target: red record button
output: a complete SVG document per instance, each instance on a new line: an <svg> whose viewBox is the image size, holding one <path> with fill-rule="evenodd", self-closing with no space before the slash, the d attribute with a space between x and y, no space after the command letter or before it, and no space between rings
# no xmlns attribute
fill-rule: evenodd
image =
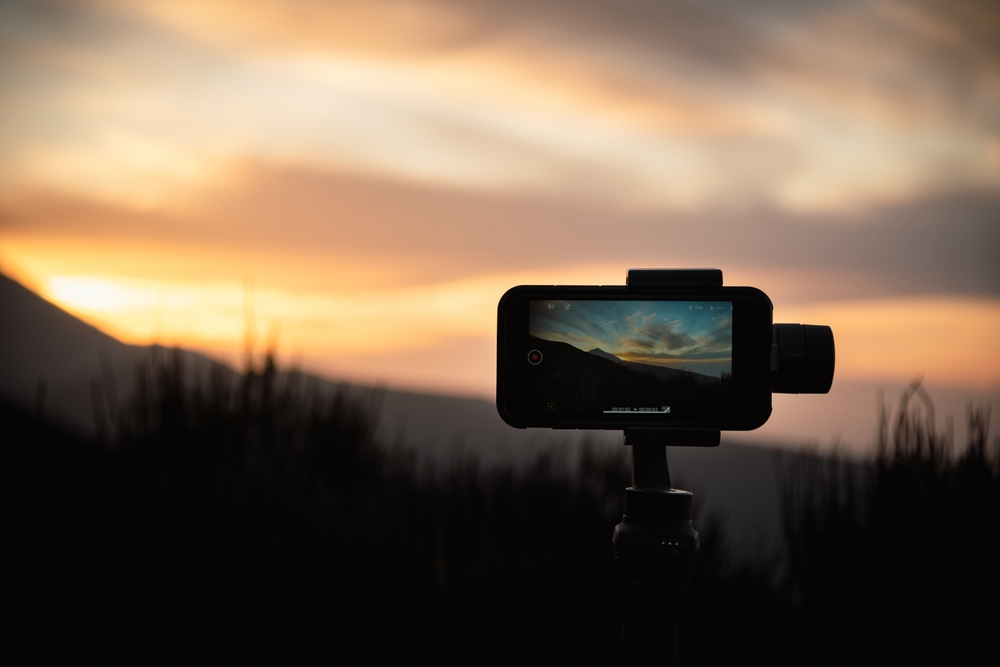
<svg viewBox="0 0 1000 667"><path fill-rule="evenodd" d="M528 361L533 365L537 365L541 363L542 359L542 355L540 351L536 350L531 350L528 354Z"/></svg>

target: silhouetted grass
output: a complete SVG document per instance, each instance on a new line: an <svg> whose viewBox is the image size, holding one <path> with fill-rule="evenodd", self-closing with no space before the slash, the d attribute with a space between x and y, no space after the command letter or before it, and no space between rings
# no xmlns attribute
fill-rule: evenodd
<svg viewBox="0 0 1000 667"><path fill-rule="evenodd" d="M160 357L139 369L135 391L106 429L103 446L80 441L28 415L3 409L6 531L12 538L5 590L21 621L12 631L41 633L36 653L141 657L167 662L223 656L250 659L274 658L498 664L525 663L612 664L620 630L612 572L610 536L621 515L628 470L621 460L586 449L573 469L544 453L528 468L489 469L457 465L436 475L417 475L408 460L387 454L373 442L378 403L357 401L343 391L326 393L294 373L279 373L270 358L238 375L219 367L203 379L188 376L179 353ZM695 517L703 544L683 621L681 650L684 664L868 662L960 654L985 644L997 620L998 454L987 446L988 415L971 412L971 444L961 453L905 402L893 421L886 412L877 456L870 466L804 456L789 470L784 497L788 554L782 563L736 564L721 549L724 526L714 517Z"/></svg>
<svg viewBox="0 0 1000 667"><path fill-rule="evenodd" d="M989 412L969 408L969 441L964 451L958 452L950 435L936 431L932 402L918 382L906 391L894 418L883 405L874 461L863 467L840 460L804 460L794 469L785 493L785 530L790 555L789 593L796 606L792 634L802 655L822 647L818 663L833 664L862 659L883 664L976 662L994 651L993 635L1000 622L997 603L1000 587L1000 447L987 447ZM911 405L914 395L922 399L922 405Z"/></svg>
<svg viewBox="0 0 1000 667"><path fill-rule="evenodd" d="M19 518L21 587L15 598L26 610L26 623L72 653L133 654L181 661L219 651L251 658L306 653L331 658L414 661L416 655L449 662L505 663L551 659L607 663L617 650L611 577L610 533L618 518L628 471L585 451L573 474L543 455L527 470L455 468L434 476L417 476L405 460L390 459L373 441L376 405L349 398L346 392L325 393L295 374L278 373L271 358L237 376L219 367L202 379L189 377L177 352L138 368L135 392L107 427L104 447L53 435L31 416L7 411L5 431L18 431L12 455ZM54 476L49 465L62 456L74 458ZM63 612L50 616L45 600L59 600Z"/></svg>

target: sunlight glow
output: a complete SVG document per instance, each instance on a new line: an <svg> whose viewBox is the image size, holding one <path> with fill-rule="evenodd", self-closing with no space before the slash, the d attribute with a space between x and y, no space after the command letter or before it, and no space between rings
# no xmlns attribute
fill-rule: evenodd
<svg viewBox="0 0 1000 667"><path fill-rule="evenodd" d="M283 349L306 350L311 356L385 353L418 348L450 340L476 338L494 338L497 302L505 290L517 283L545 277L535 272L528 274L507 274L424 285L406 286L351 293L299 293L232 282L174 282L127 279L105 276L50 276L44 279L46 297L73 313L99 325L127 342L145 344L155 342L232 351L242 346L248 326L273 338Z"/></svg>
<svg viewBox="0 0 1000 667"><path fill-rule="evenodd" d="M95 314L117 314L147 308L156 304L156 293L152 290L105 279L58 276L50 276L47 281L47 296L56 303L79 312Z"/></svg>

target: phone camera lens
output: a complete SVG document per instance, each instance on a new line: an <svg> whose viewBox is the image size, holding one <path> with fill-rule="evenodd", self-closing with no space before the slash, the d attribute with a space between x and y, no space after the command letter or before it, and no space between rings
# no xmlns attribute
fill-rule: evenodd
<svg viewBox="0 0 1000 667"><path fill-rule="evenodd" d="M554 402L548 402L547 407L548 411L553 411L557 408Z"/></svg>
<svg viewBox="0 0 1000 667"><path fill-rule="evenodd" d="M528 359L529 363L533 365L537 365L541 363L542 359L542 353L537 350L531 350L528 354Z"/></svg>

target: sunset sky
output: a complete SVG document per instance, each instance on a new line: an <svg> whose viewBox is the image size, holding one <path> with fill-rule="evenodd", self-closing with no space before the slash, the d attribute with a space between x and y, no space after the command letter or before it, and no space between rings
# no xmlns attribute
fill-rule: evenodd
<svg viewBox="0 0 1000 667"><path fill-rule="evenodd" d="M126 342L178 344L236 363L248 335L260 346L276 344L279 358L330 377L492 398L494 392L496 303L513 284L623 284L627 267L719 267L728 285L758 286L773 299L776 321L830 324L837 338L837 381L905 382L920 374L931 384L996 396L1000 374L1000 6L987 2L787 1L402 0L389 2L222 0L32 2L0 1L0 271Z"/></svg>

